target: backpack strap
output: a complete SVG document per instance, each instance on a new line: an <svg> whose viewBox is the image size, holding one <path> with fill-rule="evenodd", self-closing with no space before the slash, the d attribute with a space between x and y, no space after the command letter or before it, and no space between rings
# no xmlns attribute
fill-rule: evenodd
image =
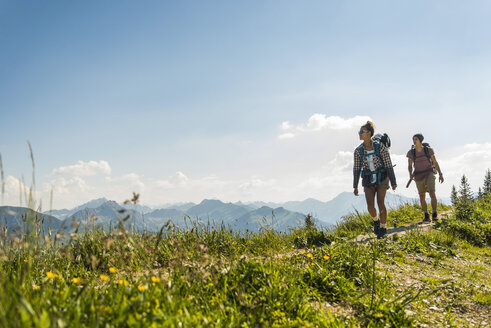
<svg viewBox="0 0 491 328"><path fill-rule="evenodd" d="M381 145L381 144L377 142L378 143L374 143L374 147L376 155L378 156L381 164L382 164L382 168L377 170L377 185L381 185L381 181L382 173L386 171L386 167L382 156L380 151Z"/></svg>
<svg viewBox="0 0 491 328"><path fill-rule="evenodd" d="M363 144L359 149L359 151L361 156L362 170L362 174L363 176L367 176L371 175L375 173L377 177L377 185L381 185L381 179L382 175L386 170L386 168L381 154L380 151L381 146L379 142L373 142L374 151L375 153L379 158L382 165L382 168L378 169L374 172L368 171L368 172L363 170L363 164L365 153L365 149L364 151Z"/></svg>
<svg viewBox="0 0 491 328"><path fill-rule="evenodd" d="M380 143L376 142L378 143L374 143L374 149L376 154L379 158L384 168L385 168L385 166L380 150L381 147Z"/></svg>
<svg viewBox="0 0 491 328"><path fill-rule="evenodd" d="M427 144L425 144L424 147L425 154L428 160L431 165L432 169L430 170L435 174L437 173L436 170L435 166L431 157L429 154L429 145Z"/></svg>
<svg viewBox="0 0 491 328"><path fill-rule="evenodd" d="M423 146L424 152L429 161L431 162L431 156L429 154L428 146L426 145Z"/></svg>

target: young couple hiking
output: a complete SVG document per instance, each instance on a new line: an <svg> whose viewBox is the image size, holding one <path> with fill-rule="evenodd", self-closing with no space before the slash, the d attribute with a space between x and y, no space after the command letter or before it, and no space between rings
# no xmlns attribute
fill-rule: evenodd
<svg viewBox="0 0 491 328"><path fill-rule="evenodd" d="M359 139L363 141L354 151L354 165L353 169L354 177L353 186L355 195L359 196L358 185L361 175L368 210L374 221L374 232L378 238L383 238L387 232L386 222L387 212L385 205L385 196L390 184L393 190L397 189L397 184L389 152L390 140L387 135L374 135L374 124L369 121L359 130ZM424 216L422 223L431 222L425 198L427 191L430 195L433 212L432 216L433 220L437 220L437 201L435 191L435 169L439 174L439 180L442 184L444 179L433 150L428 144L422 142L424 138L422 134L416 134L413 138L413 145L407 154L410 179L408 185L414 179L416 183ZM379 211L378 216L375 206L375 197Z"/></svg>

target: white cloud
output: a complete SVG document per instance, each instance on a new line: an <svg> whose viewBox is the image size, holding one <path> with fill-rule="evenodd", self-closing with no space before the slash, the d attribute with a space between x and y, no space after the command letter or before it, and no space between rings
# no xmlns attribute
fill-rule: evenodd
<svg viewBox="0 0 491 328"><path fill-rule="evenodd" d="M309 119L305 126L300 126L300 129L307 131L318 131L324 129L331 129L336 130L347 129L359 126L365 124L371 118L367 116L356 116L351 118L345 119L341 117L337 116L327 116L324 114L313 114Z"/></svg>
<svg viewBox="0 0 491 328"><path fill-rule="evenodd" d="M283 121L280 127L283 130L288 130L292 128L292 126L288 121L284 121L284 123Z"/></svg>
<svg viewBox="0 0 491 328"><path fill-rule="evenodd" d="M352 151L338 151L332 160L328 162L327 166L324 167L328 169L337 172L346 170L348 169L351 170L352 168L354 155Z"/></svg>
<svg viewBox="0 0 491 328"><path fill-rule="evenodd" d="M293 133L285 133L280 135L279 134L278 139L282 140L285 139L291 139L295 137L295 134Z"/></svg>
<svg viewBox="0 0 491 328"><path fill-rule="evenodd" d="M469 180L470 183L473 190L477 191L478 187L483 185L483 181L486 170L491 167L491 143L486 143L480 144L474 143L453 149L451 153L455 156L438 158L437 159L449 185L449 191L452 184L459 185L461 176L465 174Z"/></svg>
<svg viewBox="0 0 491 328"><path fill-rule="evenodd" d="M107 161L101 160L99 162L93 161L85 162L80 160L77 164L66 166L62 166L53 170L51 175L76 176L92 176L101 173L107 175L111 174L111 168Z"/></svg>
<svg viewBox="0 0 491 328"><path fill-rule="evenodd" d="M169 189L175 188L177 186L184 186L190 180L185 174L180 171L177 171L174 175L170 176L165 180L156 180L154 181L154 185L160 188Z"/></svg>
<svg viewBox="0 0 491 328"><path fill-rule="evenodd" d="M91 188L89 187L84 179L80 177L72 177L68 179L62 177L58 177L50 182L44 187L47 189L52 189L54 194L69 194L75 190L79 192L90 192Z"/></svg>
<svg viewBox="0 0 491 328"><path fill-rule="evenodd" d="M321 165L319 169L303 177L303 178L296 188L304 195L296 199L301 199L311 197L323 200L327 200L344 191L351 191L352 182L353 152L351 151L338 151L326 164Z"/></svg>
<svg viewBox="0 0 491 328"><path fill-rule="evenodd" d="M25 206L29 200L29 195L31 192L31 188L28 186L21 180L9 175L5 180L5 186L3 197L3 201L7 204L17 206ZM41 193L37 192L36 190L32 190L32 197L34 202L38 202L41 198Z"/></svg>
<svg viewBox="0 0 491 328"><path fill-rule="evenodd" d="M177 171L174 175L169 178L169 181L174 184L177 185L182 185L186 184L189 180L189 178L183 173L179 171Z"/></svg>
<svg viewBox="0 0 491 328"><path fill-rule="evenodd" d="M359 115L346 119L339 116L329 116L317 113L311 116L306 123L295 126L286 121L282 122L280 127L282 131L288 131L279 135L277 139L291 139L301 133L310 132L315 132L325 130L343 130L357 128L372 119L368 116L359 116Z"/></svg>
<svg viewBox="0 0 491 328"><path fill-rule="evenodd" d="M243 182L239 184L238 188L243 191L249 191L262 188L273 187L276 183L277 182L273 179L267 180L263 180L261 179L256 177L252 177L250 180Z"/></svg>
<svg viewBox="0 0 491 328"><path fill-rule="evenodd" d="M111 194L116 195L120 198L128 197L134 192L140 193L144 191L146 187L145 183L142 181L142 177L135 173L129 173L116 177L106 177L105 180L109 183L102 189Z"/></svg>

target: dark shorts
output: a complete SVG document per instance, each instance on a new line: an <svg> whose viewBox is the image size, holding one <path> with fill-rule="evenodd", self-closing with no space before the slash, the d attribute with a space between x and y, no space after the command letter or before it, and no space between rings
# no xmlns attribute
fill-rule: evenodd
<svg viewBox="0 0 491 328"><path fill-rule="evenodd" d="M366 192L367 190L370 191L378 191L386 189L385 190L389 189L389 178L387 177L382 181L381 181L380 185L378 185L375 183L369 185L364 187L364 191Z"/></svg>

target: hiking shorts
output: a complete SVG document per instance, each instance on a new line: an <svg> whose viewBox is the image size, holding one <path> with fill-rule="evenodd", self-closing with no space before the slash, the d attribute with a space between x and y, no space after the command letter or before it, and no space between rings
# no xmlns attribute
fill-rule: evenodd
<svg viewBox="0 0 491 328"><path fill-rule="evenodd" d="M430 172L425 179L416 182L417 189L419 194L425 194L426 192L430 192L435 191L435 182L436 178L434 173Z"/></svg>
<svg viewBox="0 0 491 328"><path fill-rule="evenodd" d="M382 180L380 185L378 185L375 183L371 184L368 186L364 187L364 191L371 190L373 191L374 190L378 192L378 191L386 189L389 189L389 178L387 177L383 180Z"/></svg>

